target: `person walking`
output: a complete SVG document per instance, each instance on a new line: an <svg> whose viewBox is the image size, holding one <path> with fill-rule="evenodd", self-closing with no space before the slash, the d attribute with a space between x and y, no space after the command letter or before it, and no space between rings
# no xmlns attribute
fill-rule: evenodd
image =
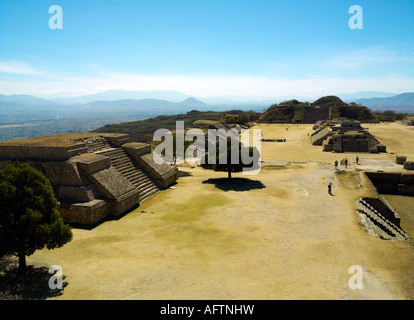
<svg viewBox="0 0 414 320"><path fill-rule="evenodd" d="M357 155L356 160L357 166L359 163L359 157Z"/></svg>
<svg viewBox="0 0 414 320"><path fill-rule="evenodd" d="M336 171L338 168L338 162L336 159L334 164Z"/></svg>
<svg viewBox="0 0 414 320"><path fill-rule="evenodd" d="M331 195L332 195L332 185L331 181L328 185L328 194Z"/></svg>
<svg viewBox="0 0 414 320"><path fill-rule="evenodd" d="M348 162L347 158L346 160L345 158L344 165L345 163L345 168L347 168Z"/></svg>

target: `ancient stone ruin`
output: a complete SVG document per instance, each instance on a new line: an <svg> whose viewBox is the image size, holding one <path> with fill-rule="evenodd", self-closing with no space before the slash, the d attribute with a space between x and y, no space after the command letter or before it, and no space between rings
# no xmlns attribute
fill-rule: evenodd
<svg viewBox="0 0 414 320"><path fill-rule="evenodd" d="M318 121L313 128L315 131L311 136L312 145L320 145L323 147L323 151L331 151L340 153L345 152L356 152L361 153L368 152L373 153L386 152L386 147L382 144L373 136L369 133L367 129L362 128L360 122L352 120L347 120L340 119L334 120Z"/></svg>
<svg viewBox="0 0 414 320"><path fill-rule="evenodd" d="M414 196L414 174L403 171L399 172L365 171L362 175L366 177L365 182L370 190L372 190L377 197L368 197L357 199L358 213L362 223L366 228L369 234L373 235L386 240L409 240L410 238L406 232L401 228L401 218L388 202L382 196L382 194L388 194L407 196Z"/></svg>
<svg viewBox="0 0 414 320"><path fill-rule="evenodd" d="M362 223L366 228L369 234L373 235L385 240L406 240L410 238L405 231L401 228L400 223L401 220L397 213L393 210L384 202L380 199L374 198L361 198L357 200L358 212Z"/></svg>
<svg viewBox="0 0 414 320"><path fill-rule="evenodd" d="M364 173L368 177L379 193L399 195L410 196L414 196L414 174L406 172L370 172L368 171Z"/></svg>
<svg viewBox="0 0 414 320"><path fill-rule="evenodd" d="M330 120L331 118L331 106L320 106L316 105L318 106L308 106L304 107L304 119L303 123L306 124L313 124L317 122L317 121L326 120Z"/></svg>
<svg viewBox="0 0 414 320"><path fill-rule="evenodd" d="M9 163L26 162L45 174L52 184L56 197L59 202L59 210L63 219L67 222L88 225L92 225L109 216L118 216L135 207L141 202L157 191L168 187L176 182L178 169L167 164L157 165L153 160L150 144L134 143L129 135L120 134L88 133L76 133L72 134L60 134L35 138L0 142L0 169Z"/></svg>
<svg viewBox="0 0 414 320"><path fill-rule="evenodd" d="M408 117L406 118L402 121L403 126L404 125L411 126L414 126L414 117Z"/></svg>

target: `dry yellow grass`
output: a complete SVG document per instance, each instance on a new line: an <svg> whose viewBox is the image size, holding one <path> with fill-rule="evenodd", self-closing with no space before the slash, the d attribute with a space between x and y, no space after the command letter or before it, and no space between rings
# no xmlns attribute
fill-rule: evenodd
<svg viewBox="0 0 414 320"><path fill-rule="evenodd" d="M341 157L355 158L355 154L341 155L321 152L321 147L311 146L307 134L312 127L307 125L292 125L288 131L281 125L263 125L264 138L287 138L287 143L262 143L264 165L259 175L247 177L256 182L251 184L252 189L243 191L234 190L222 191L208 181L212 178L226 177L226 173L217 173L199 168L181 167L186 174L180 178L175 188L162 191L151 197L139 208L116 221L107 221L92 230L74 229L73 241L56 251L41 250L28 258L28 263L38 266L61 265L68 284L59 299L414 299L414 249L412 241L385 241L369 235L361 224L356 212L356 199L362 196L372 195L371 191L365 188L354 163L350 163L350 170L337 174L333 169L332 162ZM395 152L411 155L412 145L403 150L392 141L407 129L397 125L381 130L378 124L376 130L389 140L389 148ZM392 167L394 155L359 154L361 165L357 168L382 166L385 162L374 162L376 158L387 162ZM349 267L359 264L363 269L363 290L353 290L348 287ZM333 197L327 194L328 182L333 182ZM409 131L410 139L414 136L414 131ZM372 161L364 165L364 159Z"/></svg>
<svg viewBox="0 0 414 320"><path fill-rule="evenodd" d="M57 134L46 136L37 137L14 140L0 142L0 145L21 146L29 145L40 146L70 146L76 144L75 139L85 138L96 135L105 136L121 136L124 134L100 133L60 133L62 134Z"/></svg>

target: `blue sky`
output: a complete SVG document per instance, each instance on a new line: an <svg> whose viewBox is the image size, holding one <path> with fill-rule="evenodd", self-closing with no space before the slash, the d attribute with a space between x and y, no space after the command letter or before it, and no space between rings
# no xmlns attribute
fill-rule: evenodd
<svg viewBox="0 0 414 320"><path fill-rule="evenodd" d="M112 89L139 90L176 90L199 97L230 95L273 97L290 95L299 97L367 91L405 92L414 90L414 1L410 0L309 0L305 1L249 0L124 0L120 1L104 0L35 0L0 0L0 94L24 93L42 96L77 95ZM60 5L63 11L63 30L49 29L49 8L53 5ZM352 15L348 11L352 5L360 5L363 10L363 30L351 30L347 24Z"/></svg>

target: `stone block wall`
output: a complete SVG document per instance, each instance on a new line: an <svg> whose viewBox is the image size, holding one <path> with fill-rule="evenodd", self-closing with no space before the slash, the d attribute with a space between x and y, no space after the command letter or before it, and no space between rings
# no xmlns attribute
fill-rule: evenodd
<svg viewBox="0 0 414 320"><path fill-rule="evenodd" d="M304 107L304 123L307 124L313 124L321 120L329 120L331 117L331 108L329 107Z"/></svg>
<svg viewBox="0 0 414 320"><path fill-rule="evenodd" d="M404 169L409 170L414 170L414 161L405 161L403 165L404 167Z"/></svg>
<svg viewBox="0 0 414 320"><path fill-rule="evenodd" d="M380 172L365 172L365 175L368 177L379 193L387 194L408 195L414 195L414 174L410 173L406 173Z"/></svg>

